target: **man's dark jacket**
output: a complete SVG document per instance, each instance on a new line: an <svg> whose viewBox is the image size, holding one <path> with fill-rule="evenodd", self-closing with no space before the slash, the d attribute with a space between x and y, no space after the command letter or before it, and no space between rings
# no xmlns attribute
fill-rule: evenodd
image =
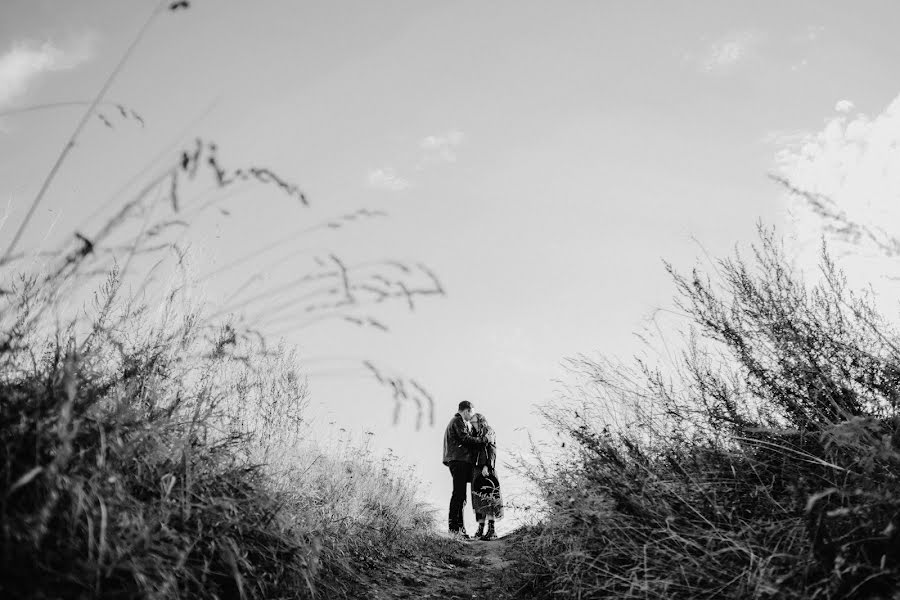
<svg viewBox="0 0 900 600"><path fill-rule="evenodd" d="M452 461L461 461L474 464L475 454L480 445L478 441L469 434L464 420L460 414L456 413L449 423L445 431L444 441L443 464L448 465Z"/></svg>

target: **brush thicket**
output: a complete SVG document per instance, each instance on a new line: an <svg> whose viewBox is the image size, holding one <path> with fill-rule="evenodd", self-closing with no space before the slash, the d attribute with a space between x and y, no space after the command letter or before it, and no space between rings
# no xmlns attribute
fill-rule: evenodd
<svg viewBox="0 0 900 600"><path fill-rule="evenodd" d="M92 100L43 104L4 111L5 115L78 106L86 107L0 256L0 596L38 598L248 598L344 597L353 594L365 570L433 542L431 510L416 498L419 482L392 456L374 458L369 448L346 440L340 447L318 444L306 420L307 380L289 351L266 344L270 337L329 322L387 331L373 306L398 301L413 309L419 299L445 293L435 274L423 264L392 260L351 262L329 250L314 256L291 245L316 232L338 232L387 214L364 207L313 220L285 237L258 245L242 239L240 256L200 277L187 268L194 227L210 214L230 217L228 200L235 191L259 191L258 203L268 189L306 212L310 203L299 187L267 166L225 167L214 142L198 139L176 153L183 136L160 154L103 203L70 196L68 204L94 208L57 249L24 249L40 206L85 130L98 121L111 130L121 123L145 125L145 119L130 107L105 97L151 26L165 15L190 9L191 2L160 0ZM433 418L433 399L421 384L372 361L354 359L355 370L392 391L395 407L414 405L419 425ZM239 266L252 272L216 306L199 304L200 285ZM261 283L259 273L290 267L290 280ZM118 179L118 173L82 174ZM285 255L259 259L281 249Z"/></svg>
<svg viewBox="0 0 900 600"><path fill-rule="evenodd" d="M820 281L809 286L792 270L773 234L764 230L750 264L738 257L717 262L713 278L698 272L686 277L671 270L679 292L680 306L695 322L682 355L667 372L639 363L634 369L584 356L569 361L578 383L570 387L567 406L547 413L568 442L562 461L533 473L546 501L547 519L527 532L529 543L518 544L525 589L577 598L889 598L900 586L900 428L897 419L900 343L892 328L873 308L871 298L850 292L842 276L824 252Z"/></svg>
<svg viewBox="0 0 900 600"><path fill-rule="evenodd" d="M0 353L0 464L2 471L2 593L10 597L53 597L262 598L311 596L314 589L337 596L350 588L362 569L402 552L402 546L430 525L430 513L415 497L416 484L389 459L377 461L350 444L337 456L331 448L318 461L303 463L315 447L302 420L307 390L289 354L238 344L229 326L210 336L192 316L166 309L167 319L155 320L142 308L125 314L114 275L96 302L94 320L61 329L42 327L41 284L19 286Z"/></svg>

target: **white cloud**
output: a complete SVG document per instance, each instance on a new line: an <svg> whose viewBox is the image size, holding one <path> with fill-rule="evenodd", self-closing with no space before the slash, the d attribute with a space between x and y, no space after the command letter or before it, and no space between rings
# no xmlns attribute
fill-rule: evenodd
<svg viewBox="0 0 900 600"><path fill-rule="evenodd" d="M758 33L751 31L738 31L729 34L709 44L699 60L699 67L706 72L722 71L729 69L749 56L753 53L762 40L762 36Z"/></svg>
<svg viewBox="0 0 900 600"><path fill-rule="evenodd" d="M835 111L841 113L849 113L854 107L854 102L847 100L841 100L836 103L835 107Z"/></svg>
<svg viewBox="0 0 900 600"><path fill-rule="evenodd" d="M25 94L36 79L45 73L73 69L93 57L93 36L83 36L64 48L59 47L50 41L39 43L28 41L17 42L6 52L0 55L0 106L6 105Z"/></svg>
<svg viewBox="0 0 900 600"><path fill-rule="evenodd" d="M429 135L421 139L419 143L420 154L414 170L420 172L430 165L434 165L442 163L454 163L457 159L456 151L465 138L464 133L458 130L449 130L439 134ZM392 167L370 169L367 176L367 183L370 188L394 191L401 191L409 188L413 185L412 181L398 175Z"/></svg>
<svg viewBox="0 0 900 600"><path fill-rule="evenodd" d="M419 165L420 169L424 163L433 162L455 162L457 159L456 148L463 142L464 138L463 132L456 130L451 130L440 134L427 136L420 141L420 148L424 151L424 155Z"/></svg>
<svg viewBox="0 0 900 600"><path fill-rule="evenodd" d="M459 145L463 140L464 136L463 132L456 130L452 130L441 134L428 136L423 139L420 144L423 149L428 149L441 148Z"/></svg>
<svg viewBox="0 0 900 600"><path fill-rule="evenodd" d="M393 191L401 191L409 188L411 184L409 181L397 175L392 168L378 168L369 171L367 178L367 183L371 188Z"/></svg>
<svg viewBox="0 0 900 600"><path fill-rule="evenodd" d="M776 152L777 170L793 187L813 195L814 202L796 196L792 211L797 235L808 243L825 231L838 240L850 243L850 248L868 248L878 254L900 254L900 247L894 247L894 238L900 237L900 95L879 115L872 117L861 113L851 118L848 113L855 107L852 102L843 99L835 104L835 114L826 119L824 127L818 132L806 133L789 140Z"/></svg>

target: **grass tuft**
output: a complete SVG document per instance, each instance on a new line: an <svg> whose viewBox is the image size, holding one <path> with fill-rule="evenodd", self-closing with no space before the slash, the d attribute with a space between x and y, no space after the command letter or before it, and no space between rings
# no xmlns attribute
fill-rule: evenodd
<svg viewBox="0 0 900 600"><path fill-rule="evenodd" d="M792 269L773 233L764 230L749 263L738 256L717 262L713 275L673 273L681 308L694 321L681 354L667 370L639 362L631 369L610 361L579 357L568 362L577 382L568 389L566 409L546 412L567 443L560 459L532 472L547 506L544 521L521 532L525 541L512 548L520 565L522 590L536 595L587 598L890 598L900 586L900 422L897 391L900 380L900 340L866 295L853 293L827 254L823 254L821 279L810 286Z"/></svg>

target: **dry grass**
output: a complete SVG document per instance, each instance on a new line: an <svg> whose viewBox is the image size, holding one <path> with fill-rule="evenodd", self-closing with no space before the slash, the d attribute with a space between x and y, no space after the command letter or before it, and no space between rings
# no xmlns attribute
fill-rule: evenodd
<svg viewBox="0 0 900 600"><path fill-rule="evenodd" d="M351 597L367 570L434 543L431 511L415 497L418 484L393 456L375 457L365 444L317 444L304 417L309 391L296 359L285 347L268 344L271 335L330 321L385 331L374 309L384 302L400 302L412 309L420 298L444 294L439 281L425 265L395 261L353 263L334 254L315 258L315 266L292 281L265 290L254 278L242 283L220 307L200 304L197 286L216 274L194 275L187 250L193 226L211 211L226 216L228 194L235 189L270 190L306 212L309 202L298 186L267 167L225 167L215 144L198 139L167 163L154 160L77 227L57 250L20 250L29 222L83 129L92 123L113 124L99 109L117 109L123 119L144 121L133 109L104 100L104 93L139 42L139 35L94 100L33 107L41 110L81 104L88 106L0 260L0 596L41 598L255 598ZM386 214L365 208L311 223L289 237L249 251L236 262L246 265L280 249L287 253L257 266L259 272L290 260L297 254L289 244L314 231L338 231ZM433 417L433 400L421 384L364 358L355 361L356 369L391 391L397 407L413 405L419 424ZM163 14L188 8L189 2L160 2L144 29ZM89 232L84 227L106 214L100 225Z"/></svg>
<svg viewBox="0 0 900 600"><path fill-rule="evenodd" d="M2 593L11 597L114 597L267 598L343 594L363 568L394 555L431 525L431 513L414 497L417 483L397 468L393 457L377 459L364 447L349 445L314 452L302 414L308 393L290 354L239 343L228 326L208 337L198 319L171 306L161 312L169 318L149 322L147 312L118 297L118 281L112 276L97 299L90 324L74 322L59 330L46 327L40 317L54 315L40 303L49 293L40 283L29 282L16 289L0 354L0 468L2 472Z"/></svg>
<svg viewBox="0 0 900 600"><path fill-rule="evenodd" d="M718 262L712 278L698 272L686 277L673 272L683 308L696 324L674 369L666 375L640 362L635 369L582 357L569 362L579 382L570 388L568 410L547 412L569 444L564 459L533 473L548 506L546 520L525 532L528 543L517 545L525 589L537 594L579 598L889 598L900 585L900 428L897 421L900 345L892 327L874 311L867 297L851 293L826 254L820 283L807 286L789 266L774 236L765 231L749 265L738 257Z"/></svg>

